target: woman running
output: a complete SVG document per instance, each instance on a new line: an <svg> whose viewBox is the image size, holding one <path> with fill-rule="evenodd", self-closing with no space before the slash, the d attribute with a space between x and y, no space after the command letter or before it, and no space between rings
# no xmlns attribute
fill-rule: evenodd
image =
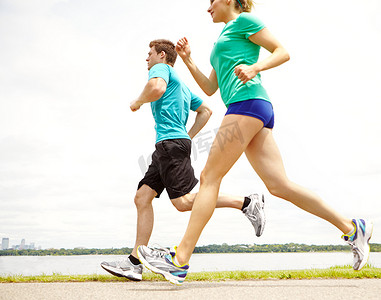
<svg viewBox="0 0 381 300"><path fill-rule="evenodd" d="M228 109L217 134L200 178L200 189L195 199L187 229L181 243L167 252L142 246L138 248L138 256L142 263L154 272L161 274L168 280L176 284L182 284L189 268L188 263L199 238L215 209L221 181L242 154L245 154L252 167L264 183L272 195L287 200L300 208L329 222L340 230L343 238L352 248L354 255L353 269L360 270L366 263L369 256L369 242L373 227L371 222L361 219L351 219L344 217L327 205L319 196L289 180L286 174L280 153L273 137L274 116L272 104L261 82L260 72L276 67L289 60L289 54L258 18L250 12L253 6L253 0L211 0L209 10L214 23L226 23L212 50L210 60L213 68L209 77L205 76L192 60L190 47L186 38L180 39L175 48L201 89L209 96L214 94L219 87L222 100ZM258 62L260 48L265 48L272 55Z"/></svg>

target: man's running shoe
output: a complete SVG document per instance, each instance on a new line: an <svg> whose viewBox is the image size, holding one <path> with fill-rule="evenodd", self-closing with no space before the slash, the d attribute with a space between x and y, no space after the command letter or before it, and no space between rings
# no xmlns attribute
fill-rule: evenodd
<svg viewBox="0 0 381 300"><path fill-rule="evenodd" d="M372 222L361 219L353 219L352 222L354 226L354 232L350 235L345 234L341 237L351 246L354 256L353 263L353 270L361 270L367 262L369 257L370 249L369 245L369 241L372 235L373 227Z"/></svg>
<svg viewBox="0 0 381 300"><path fill-rule="evenodd" d="M116 276L121 277L125 277L131 280L136 281L140 281L142 280L143 264L135 265L131 262L129 258L118 261L110 262L103 262L101 263L101 267L110 273Z"/></svg>
<svg viewBox="0 0 381 300"><path fill-rule="evenodd" d="M243 209L243 212L248 219L249 219L253 226L255 230L256 236L259 237L262 235L265 225L266 222L264 210L264 196L262 193L261 195L257 194L253 194L247 197L251 199L251 201L247 207Z"/></svg>
<svg viewBox="0 0 381 300"><path fill-rule="evenodd" d="M188 271L189 265L178 266L174 263L173 259L176 253L176 249L153 249L143 245L139 246L137 251L138 257L145 267L153 272L164 276L167 280L176 285L181 285L184 281Z"/></svg>

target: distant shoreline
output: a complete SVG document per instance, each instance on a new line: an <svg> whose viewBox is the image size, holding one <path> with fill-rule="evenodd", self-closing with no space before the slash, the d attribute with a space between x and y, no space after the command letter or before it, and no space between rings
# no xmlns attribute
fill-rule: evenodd
<svg viewBox="0 0 381 300"><path fill-rule="evenodd" d="M187 277L186 281L218 281L233 280L238 281L242 280L267 279L350 279L381 278L381 268L375 268L370 266L366 266L360 271L354 271L351 266L336 266L331 268L323 269L289 270L263 271L234 271L212 272L190 272ZM26 276L18 275L0 276L0 283L28 283L39 282L43 283L62 282L90 282L94 281L99 282L124 282L129 280L125 278L116 277L111 275L101 275L97 274L87 275L72 275L54 274L52 275ZM166 281L162 276L149 272L143 272L143 281Z"/></svg>
<svg viewBox="0 0 381 300"><path fill-rule="evenodd" d="M265 244L261 245L253 244L252 245L246 244L242 244L230 245L226 244L218 245L213 244L213 245L202 246L196 247L194 253L201 253L205 254L210 253L287 253L318 252L349 252L351 248L347 245L312 245L290 243L286 244ZM103 249L91 248L93 249L81 248L67 249L63 248L59 249L33 250L30 249L26 250L0 250L0 256L60 256L83 255L127 255L131 253L132 249L127 247L125 248L113 248ZM371 252L381 252L381 244L370 244Z"/></svg>

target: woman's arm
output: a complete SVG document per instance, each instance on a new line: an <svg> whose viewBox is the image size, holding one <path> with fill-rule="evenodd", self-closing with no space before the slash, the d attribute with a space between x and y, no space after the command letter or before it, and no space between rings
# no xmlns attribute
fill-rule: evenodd
<svg viewBox="0 0 381 300"><path fill-rule="evenodd" d="M262 47L271 52L271 55L265 59L250 66L246 65L240 65L236 67L234 72L237 76L244 84L256 76L259 72L273 68L278 66L291 59L287 51L277 40L270 32L266 27L258 32L250 36L249 39L252 42Z"/></svg>
<svg viewBox="0 0 381 300"><path fill-rule="evenodd" d="M196 64L193 61L190 55L191 53L190 47L187 39L184 37L178 41L176 46L176 50L179 56L180 56L191 73L193 77L202 90L209 96L213 95L218 89L218 85L216 73L214 69L211 72L209 78L204 75L198 68Z"/></svg>

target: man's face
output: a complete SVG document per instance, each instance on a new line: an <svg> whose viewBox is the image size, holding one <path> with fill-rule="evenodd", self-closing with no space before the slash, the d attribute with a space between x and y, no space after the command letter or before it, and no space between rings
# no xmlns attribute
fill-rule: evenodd
<svg viewBox="0 0 381 300"><path fill-rule="evenodd" d="M165 54L163 52L159 53L157 53L154 47L155 46L151 47L146 60L147 61L148 69L149 70L155 65L158 63L162 63L164 62L164 58Z"/></svg>

